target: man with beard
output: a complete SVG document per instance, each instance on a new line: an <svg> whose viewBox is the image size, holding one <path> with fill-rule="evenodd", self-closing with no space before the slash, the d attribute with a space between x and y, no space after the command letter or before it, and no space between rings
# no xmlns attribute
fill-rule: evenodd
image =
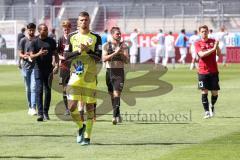
<svg viewBox="0 0 240 160"><path fill-rule="evenodd" d="M36 70L35 74L36 86L36 100L38 108L38 116L37 121L50 120L48 112L49 112L49 110L51 99L51 73L57 73L58 69L58 56L56 50L56 44L55 40L49 37L48 36L48 28L46 24L40 24L38 27L39 36L35 39L32 42L30 46L30 57L35 60L36 60ZM45 93L44 100L44 106L43 103L43 89Z"/></svg>

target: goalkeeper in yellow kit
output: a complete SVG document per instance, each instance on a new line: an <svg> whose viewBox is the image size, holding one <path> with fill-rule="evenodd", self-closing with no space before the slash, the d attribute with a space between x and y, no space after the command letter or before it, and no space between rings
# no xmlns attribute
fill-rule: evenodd
<svg viewBox="0 0 240 160"><path fill-rule="evenodd" d="M96 104L96 82L97 74L96 63L101 60L102 53L101 38L100 36L91 32L89 28L90 20L89 14L86 12L81 12L79 15L77 23L78 23L78 30L70 34L69 33L68 42L65 48L64 57L65 55L66 60L71 60L71 75L68 84L67 88L67 92L69 107L73 121L77 124L79 128L77 136L77 143L80 143L82 145L90 145L90 140L93 123L94 113L94 104ZM81 118L77 107L79 102L83 102L86 106L86 116L87 114L86 125Z"/></svg>

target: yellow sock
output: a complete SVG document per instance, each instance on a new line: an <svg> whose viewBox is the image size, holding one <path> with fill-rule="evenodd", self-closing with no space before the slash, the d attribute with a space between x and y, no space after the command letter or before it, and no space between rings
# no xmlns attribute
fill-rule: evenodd
<svg viewBox="0 0 240 160"><path fill-rule="evenodd" d="M87 115L86 128L84 138L90 138L91 136L92 129L93 125L94 111L92 110L88 111L87 110Z"/></svg>
<svg viewBox="0 0 240 160"><path fill-rule="evenodd" d="M88 119L86 122L86 128L84 138L90 138L91 136L91 134L93 126L93 119Z"/></svg>
<svg viewBox="0 0 240 160"><path fill-rule="evenodd" d="M83 127L83 122L81 120L79 112L77 108L75 110L71 112L71 116L73 120L77 125L79 128L79 129Z"/></svg>

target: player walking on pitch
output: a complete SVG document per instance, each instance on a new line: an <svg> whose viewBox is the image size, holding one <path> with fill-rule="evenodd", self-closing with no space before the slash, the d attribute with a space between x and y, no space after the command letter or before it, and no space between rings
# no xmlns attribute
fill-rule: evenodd
<svg viewBox="0 0 240 160"><path fill-rule="evenodd" d="M20 40L18 48L19 52L19 56L22 60L21 69L22 67L22 72L24 79L26 89L26 93L28 102L28 108L29 106L28 113L30 115L35 115L37 114L36 109L36 90L35 71L36 67L35 65L35 61L34 61L30 58L30 54L29 49L31 43L35 37L35 35L36 25L33 23L29 23L27 26L27 35L21 39Z"/></svg>
<svg viewBox="0 0 240 160"><path fill-rule="evenodd" d="M216 55L220 56L221 52L218 46L219 42L214 40L215 39L209 39L208 36L209 31L207 26L205 25L204 25L199 27L199 32L201 36L201 39L196 42L195 45L196 52L200 58L199 59L198 78L199 82L198 83L199 89L201 89L202 97L202 103L205 111L205 115L204 118L209 118L213 117L214 113L214 106L217 100L218 96L218 90L220 90L218 72L217 64L216 59ZM211 103L209 103L208 98L208 91L211 91Z"/></svg>
<svg viewBox="0 0 240 160"><path fill-rule="evenodd" d="M48 112L49 112L50 105L51 99L51 81L52 83L51 73L57 74L58 70L58 56L56 52L56 44L55 40L49 37L48 36L48 28L46 24L39 24L38 27L39 36L34 39L31 43L29 47L30 55L31 59L36 60L35 66L35 70L36 92L36 101L38 109L38 116L37 121L50 120ZM45 93L44 100L43 102L43 92Z"/></svg>
<svg viewBox="0 0 240 160"><path fill-rule="evenodd" d="M100 36L91 32L89 28L90 22L90 18L88 12L80 12L78 19L78 30L69 35L68 40L67 46L65 46L65 55L64 53L66 59L72 58L71 67L71 75L67 86L68 106L73 120L77 125L79 129L77 136L77 143L80 143L82 145L90 145L90 139L93 125L94 111L94 104L96 104L96 83L97 73L96 62L101 60L102 51L101 38ZM86 126L83 122L80 116L79 112L77 108L79 102L83 102L86 106L86 111L87 113Z"/></svg>
<svg viewBox="0 0 240 160"><path fill-rule="evenodd" d="M128 49L125 43L121 41L121 33L120 28L116 27L112 27L111 31L112 39L111 41L106 43L103 47L103 61L106 62L106 69L107 67L106 76L106 82L108 89L108 91L111 97L113 110L113 116L112 123L115 125L120 122L121 122L120 107L120 96L123 88L124 82L124 63L127 63L129 60Z"/></svg>
<svg viewBox="0 0 240 160"><path fill-rule="evenodd" d="M61 27L62 25L63 34L58 40L57 51L59 55L60 65L60 83L63 87L63 101L66 109L65 114L66 115L70 115L70 113L68 109L68 105L66 91L67 84L69 80L70 76L70 67L71 61L66 61L64 55L64 50L67 42L68 34L70 33L71 25L70 21L66 20L62 22Z"/></svg>

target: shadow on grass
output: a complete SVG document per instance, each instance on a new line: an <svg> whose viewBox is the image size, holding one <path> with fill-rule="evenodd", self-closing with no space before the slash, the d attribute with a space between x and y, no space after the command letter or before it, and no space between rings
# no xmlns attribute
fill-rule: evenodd
<svg viewBox="0 0 240 160"><path fill-rule="evenodd" d="M222 116L220 117L221 116L215 118L222 118L231 119L235 119L236 117L236 119L240 118L240 116Z"/></svg>
<svg viewBox="0 0 240 160"><path fill-rule="evenodd" d="M120 145L118 146L124 145L131 146L129 145L138 146L153 145L187 145L198 144L200 143L188 142L170 143L171 142L161 143L155 142L157 143L150 143L146 142L144 143L116 143L118 144L114 143L116 144L112 143L114 144L110 143L91 143L94 145L104 145L102 146L106 145L110 145L108 146L114 145L112 146L116 146Z"/></svg>
<svg viewBox="0 0 240 160"><path fill-rule="evenodd" d="M0 156L0 159L10 159L14 158L25 159L46 159L51 158L49 159L61 158L65 158L61 156Z"/></svg>
<svg viewBox="0 0 240 160"><path fill-rule="evenodd" d="M187 121L189 122L168 122L164 121L166 122L162 121L163 122L159 121L160 122L156 121L155 122L153 121L154 122L148 121L143 121L131 120L133 121L129 120L124 120L123 118L123 122L121 124L127 123L128 124L132 123L133 124L164 124L175 125L190 124L196 124L198 123L191 122ZM112 119L110 118L108 119L97 119L96 122L107 122L111 123L112 121ZM73 121L71 117L70 116L66 116L65 122L66 121ZM52 119L49 121L60 121L57 119ZM107 114L110 115L112 116L112 114Z"/></svg>
<svg viewBox="0 0 240 160"><path fill-rule="evenodd" d="M20 134L18 135L0 135L0 137L71 137L74 135L32 135L28 134L22 135L24 134Z"/></svg>
<svg viewBox="0 0 240 160"><path fill-rule="evenodd" d="M174 123L168 122L170 123L166 122L136 122L133 124L155 124L153 125L157 124L162 125L160 124L167 125L180 125L191 124L195 124L193 123Z"/></svg>

